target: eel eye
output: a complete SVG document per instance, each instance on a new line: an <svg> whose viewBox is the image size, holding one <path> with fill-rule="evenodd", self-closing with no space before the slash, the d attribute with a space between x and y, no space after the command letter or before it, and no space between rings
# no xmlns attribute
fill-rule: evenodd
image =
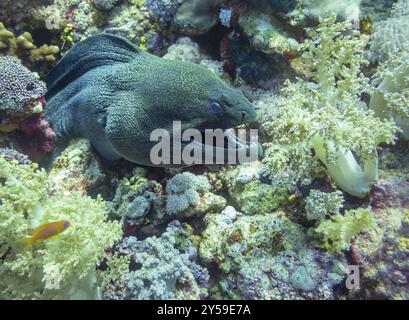
<svg viewBox="0 0 409 320"><path fill-rule="evenodd" d="M214 114L219 114L222 110L222 109L221 105L217 102L212 102L211 104L210 102L209 108L210 106L210 111Z"/></svg>

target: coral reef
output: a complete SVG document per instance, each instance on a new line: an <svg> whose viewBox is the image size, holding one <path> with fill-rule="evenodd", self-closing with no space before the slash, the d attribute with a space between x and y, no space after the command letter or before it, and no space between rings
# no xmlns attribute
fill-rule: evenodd
<svg viewBox="0 0 409 320"><path fill-rule="evenodd" d="M167 194L166 205L166 213L169 215L179 214L177 216L188 217L194 214L201 214L211 212L216 212L224 207L226 202L223 198L210 192L210 185L206 177L198 176L188 172L184 172L173 177L167 182L166 189Z"/></svg>
<svg viewBox="0 0 409 320"><path fill-rule="evenodd" d="M22 154L17 151L13 149L7 148L0 148L0 156L4 158L5 160L10 161L14 160L18 162L16 163L23 164L29 164L32 162L28 159L27 155Z"/></svg>
<svg viewBox="0 0 409 320"><path fill-rule="evenodd" d="M93 0L93 2L96 7L97 8L101 10L108 11L112 10L120 1L121 0Z"/></svg>
<svg viewBox="0 0 409 320"><path fill-rule="evenodd" d="M62 192L49 193L49 185L46 172L37 168L36 164L19 164L15 161L8 161L0 156L0 174L1 178L0 193L1 202L0 211L1 273L0 294L2 298L27 299L75 299L98 298L98 293L95 274L97 264L105 257L105 248L113 245L121 236L121 229L119 223L106 221L107 212L101 198L94 200L78 192ZM21 251L15 242L18 239L29 235L30 230L44 223L63 220L69 221L71 225L70 229L53 239L50 239L26 251Z"/></svg>
<svg viewBox="0 0 409 320"><path fill-rule="evenodd" d="M167 52L163 57L164 58L172 60L186 61L198 64L203 58L199 48L198 44L194 42L188 37L180 37L175 43L168 47Z"/></svg>
<svg viewBox="0 0 409 320"><path fill-rule="evenodd" d="M43 18L41 11L45 10L46 7L52 4L52 0L21 0L17 1L9 0L3 0L0 4L0 21L4 21L8 24L13 24L18 26L22 28L30 27L34 25Z"/></svg>
<svg viewBox="0 0 409 320"><path fill-rule="evenodd" d="M373 207L376 229L356 237L353 246L355 249L357 259L353 262L360 266L362 277L361 275L362 290L355 292L351 292L351 298L376 299L391 299L404 300L408 299L408 260L409 254L407 240L409 237L408 200L408 195L407 191L409 186L407 175L397 175L390 172L376 185L371 195L371 203Z"/></svg>
<svg viewBox="0 0 409 320"><path fill-rule="evenodd" d="M288 220L282 212L277 212L272 214L248 216L240 214L232 207L228 207L220 214L206 216L207 227L204 232L199 251L201 259L206 263L215 262L219 269L225 274L216 288L211 289L216 297L226 297L236 299L330 299L333 295L331 288L342 280L345 274L342 267L336 270L336 264L344 265L340 262L335 262L328 254L307 248L305 235L302 227Z"/></svg>
<svg viewBox="0 0 409 320"><path fill-rule="evenodd" d="M43 156L49 153L54 149L56 142L56 134L45 119L43 114L37 114L29 117L23 120L20 125L20 129L19 134L17 139L16 139L20 149L26 154L30 156L30 160L31 159L38 162L42 160Z"/></svg>
<svg viewBox="0 0 409 320"><path fill-rule="evenodd" d="M199 216L211 212L217 212L224 208L226 204L226 199L211 192L209 183L206 177L202 176L197 176L188 172L178 174L168 180L166 184L165 190L163 190L162 185L155 181L146 179L146 172L141 168L135 168L131 178L123 178L118 185L114 198L109 204L112 214L121 216L126 225L143 227L145 226L144 230L151 229L168 222L172 220L176 217L180 219L185 219L192 216Z"/></svg>
<svg viewBox="0 0 409 320"><path fill-rule="evenodd" d="M265 144L265 156L264 161L269 167L272 175L283 170L288 172L296 180L314 177L317 167L317 158L323 163L328 173L339 187L350 194L359 197L365 197L378 176L378 164L376 148L381 142L392 144L395 140L395 133L397 129L393 122L376 118L372 112L367 110L360 97L368 88L368 80L360 71L361 66L366 61L361 57L367 40L353 35L342 35L347 29L346 23L335 23L335 15L322 20L319 28L312 33L313 38L302 43L303 53L299 60L305 75L310 81L298 79L296 83L287 82L280 98L276 99L276 105L262 115L262 130L269 142ZM356 160L358 155L363 167Z"/></svg>
<svg viewBox="0 0 409 320"><path fill-rule="evenodd" d="M358 21L360 14L360 5L362 0L345 0L341 1L323 0L303 0L303 6L306 14L318 17L324 16L329 13L338 15L346 20L351 21Z"/></svg>
<svg viewBox="0 0 409 320"><path fill-rule="evenodd" d="M152 299L199 299L207 297L207 288L209 279L209 275L207 270L196 263L197 257L197 252L194 246L181 250L177 248L178 235L181 225L178 221L174 221L169 225L164 233L159 237L154 237L148 238L142 241L138 241L135 237L127 237L116 247L116 252L121 255L125 255L130 257L130 264L135 266L122 273L114 286L123 287L122 295L119 295L120 298L141 300ZM113 292L111 288L107 293Z"/></svg>
<svg viewBox="0 0 409 320"><path fill-rule="evenodd" d="M295 54L298 50L299 46L298 42L287 34L280 25L273 15L268 15L264 13L253 10L240 16L239 21L239 25L243 30L243 31L250 40L252 46L256 49L269 54L273 53L288 54Z"/></svg>
<svg viewBox="0 0 409 320"><path fill-rule="evenodd" d="M48 181L50 185L49 190L54 193L59 192L76 191L85 194L92 191L104 182L105 174L99 161L91 149L91 145L88 140L80 139L71 143L52 164L49 169Z"/></svg>
<svg viewBox="0 0 409 320"><path fill-rule="evenodd" d="M111 300L170 299L246 299L250 300L315 299L409 299L409 81L408 0L85 0L0 0L0 299L107 299ZM175 168L151 162L153 129L166 128L173 138L172 121L181 119L183 128L247 128L258 129L263 149L257 161L237 165L211 164ZM360 289L348 290L350 266L359 267ZM65 225L62 231L41 228ZM36 234L37 230L48 230L52 236ZM49 72L61 55L63 59Z"/></svg>

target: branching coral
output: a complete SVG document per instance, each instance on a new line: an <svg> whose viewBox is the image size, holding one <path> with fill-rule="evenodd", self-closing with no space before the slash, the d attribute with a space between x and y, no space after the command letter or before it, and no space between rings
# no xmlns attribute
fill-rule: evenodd
<svg viewBox="0 0 409 320"><path fill-rule="evenodd" d="M336 16L322 19L320 26L311 33L313 39L303 42L303 54L298 60L310 82L299 79L295 83L287 82L283 92L283 98L278 100L274 112L264 112L262 130L269 142L265 144L266 154L264 161L270 168L271 173L287 171L294 175L295 180L313 176L319 159L324 165L328 173L340 188L356 197L364 197L369 191L371 185L378 177L377 147L380 143L392 143L395 139L396 126L392 122L379 120L372 111L367 110L361 99L361 94L369 89L368 81L360 71L361 65L367 63L361 56L367 41L354 33L350 35L346 34L349 26L345 23L336 23Z"/></svg>
<svg viewBox="0 0 409 320"><path fill-rule="evenodd" d="M47 173L43 170L38 170L36 164L19 164L14 161L8 161L0 156L0 240L1 246L0 250L2 259L0 265L0 296L4 298L64 299L71 298L93 298L97 297L95 278L96 265L105 257L105 248L113 245L116 240L121 236L121 229L119 223L106 221L107 214L104 203L101 198L94 200L77 192L48 194ZM60 235L53 239L49 239L24 251L20 250L15 243L16 239L29 236L34 228L45 223L64 220L71 222L71 227Z"/></svg>

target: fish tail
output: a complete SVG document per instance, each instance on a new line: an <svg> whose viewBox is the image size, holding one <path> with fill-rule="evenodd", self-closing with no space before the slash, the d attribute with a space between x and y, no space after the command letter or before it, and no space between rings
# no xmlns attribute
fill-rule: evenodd
<svg viewBox="0 0 409 320"><path fill-rule="evenodd" d="M33 241L31 237L28 237L24 238L20 238L15 241L16 244L19 245L23 244L23 251L27 251L31 246L33 242Z"/></svg>

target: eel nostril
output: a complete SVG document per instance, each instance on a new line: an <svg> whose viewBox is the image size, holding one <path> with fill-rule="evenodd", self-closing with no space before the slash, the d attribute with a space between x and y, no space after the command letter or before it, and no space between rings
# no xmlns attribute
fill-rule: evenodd
<svg viewBox="0 0 409 320"><path fill-rule="evenodd" d="M242 120L244 120L248 115L249 114L245 111L241 111L242 116Z"/></svg>

